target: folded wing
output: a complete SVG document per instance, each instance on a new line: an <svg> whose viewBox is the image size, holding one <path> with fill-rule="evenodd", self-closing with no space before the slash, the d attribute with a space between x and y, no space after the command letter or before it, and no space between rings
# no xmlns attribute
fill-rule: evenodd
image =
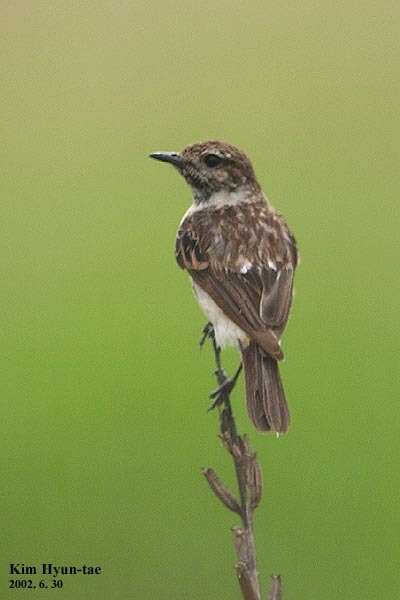
<svg viewBox="0 0 400 600"><path fill-rule="evenodd" d="M176 256L178 264L190 274L195 283L208 293L221 310L269 355L278 361L284 357L279 344L279 338L287 322L292 298L294 268L290 261L278 262L254 260L254 256L243 256L244 270L238 261L224 269L215 269L210 253L210 245L205 237L194 230L189 221L185 221L178 232L176 243Z"/></svg>

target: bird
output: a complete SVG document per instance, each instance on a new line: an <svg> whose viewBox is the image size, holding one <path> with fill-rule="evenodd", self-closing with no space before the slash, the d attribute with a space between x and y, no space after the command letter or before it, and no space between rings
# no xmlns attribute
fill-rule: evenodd
<svg viewBox="0 0 400 600"><path fill-rule="evenodd" d="M216 344L219 350L231 345L239 350L244 373L247 411L257 431L283 433L289 429L290 415L279 371L278 364L284 357L281 345L281 337L287 323L292 303L294 273L298 263L298 254L296 241L284 219L271 205L262 190L250 161L246 154L233 145L215 140L190 144L181 152L154 152L149 155L153 159L171 164L184 177L192 192L192 203L182 218L176 236L175 255L178 265L190 275L195 297L212 326Z"/></svg>

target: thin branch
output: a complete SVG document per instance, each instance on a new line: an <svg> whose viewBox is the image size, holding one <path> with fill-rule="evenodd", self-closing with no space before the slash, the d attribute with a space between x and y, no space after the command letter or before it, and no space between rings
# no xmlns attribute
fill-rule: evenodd
<svg viewBox="0 0 400 600"><path fill-rule="evenodd" d="M260 502L262 495L262 472L255 453L251 448L247 437L238 434L230 400L230 394L236 382L240 369L231 381L222 367L220 348L216 344L213 327L209 324L204 329L204 334L200 345L202 346L207 338L211 339L213 345L216 368L215 373L219 387L212 397L216 399L212 407L218 406L219 412L220 437L225 447L233 459L238 487L239 499L237 499L211 468L204 469L203 473L212 491L225 507L241 516L242 527L234 527L232 531L237 560L235 567L243 599L248 600L261 600L260 586L257 568L255 540L253 530L253 514ZM282 600L281 578L273 576L268 600Z"/></svg>
<svg viewBox="0 0 400 600"><path fill-rule="evenodd" d="M219 478L215 472L212 468L203 469L203 474L206 478L208 482L210 487L219 500L229 509L234 512L240 515L241 513L241 508L238 502L223 482Z"/></svg>
<svg viewBox="0 0 400 600"><path fill-rule="evenodd" d="M269 593L268 600L282 600L282 586L281 577L279 576L271 576L272 583L271 584L271 588Z"/></svg>

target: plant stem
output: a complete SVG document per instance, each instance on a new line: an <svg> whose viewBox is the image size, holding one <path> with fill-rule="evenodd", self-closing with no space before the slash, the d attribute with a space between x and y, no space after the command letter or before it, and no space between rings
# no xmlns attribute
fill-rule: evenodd
<svg viewBox="0 0 400 600"><path fill-rule="evenodd" d="M234 544L237 556L236 571L243 599L248 600L261 600L261 593L257 567L255 539L253 529L253 514L261 499L262 493L262 473L254 451L250 447L247 437L238 434L230 400L230 396L240 372L240 366L234 378L230 380L222 366L221 357L221 351L216 342L212 325L208 324L204 329L204 334L200 345L202 346L207 338L211 339L213 347L216 367L215 373L219 387L215 394L217 399L212 407L218 406L219 414L220 438L233 459L239 495L239 500L235 497L217 475L212 468L204 469L203 473L207 480L211 489L226 508L240 515L242 526L233 528ZM267 600L282 600L282 588L280 576L271 576L272 582Z"/></svg>

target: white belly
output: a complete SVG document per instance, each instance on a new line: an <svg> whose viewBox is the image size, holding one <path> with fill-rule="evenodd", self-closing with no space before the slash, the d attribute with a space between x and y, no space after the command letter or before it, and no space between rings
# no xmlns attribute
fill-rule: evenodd
<svg viewBox="0 0 400 600"><path fill-rule="evenodd" d="M193 281L193 289L200 306L207 317L214 327L216 341L218 346L222 348L229 346L234 346L240 350L240 346L245 347L248 345L249 341L247 334L228 318L227 318L223 312L217 305L210 296L195 283Z"/></svg>

